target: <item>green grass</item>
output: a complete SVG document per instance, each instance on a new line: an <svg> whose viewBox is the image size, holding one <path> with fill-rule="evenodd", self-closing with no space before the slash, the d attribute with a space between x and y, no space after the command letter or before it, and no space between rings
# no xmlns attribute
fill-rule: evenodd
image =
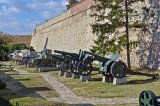
<svg viewBox="0 0 160 106"><path fill-rule="evenodd" d="M48 101L38 98L22 97L24 98L21 98L13 99L9 101L13 106L17 106L16 102L17 103L19 103L19 106L40 106L38 105L43 106L68 106L68 104L62 103L60 102Z"/></svg>
<svg viewBox="0 0 160 106"><path fill-rule="evenodd" d="M73 92L80 96L94 97L103 98L138 98L142 90L152 90L156 95L160 95L159 88L156 86L160 86L160 80L152 80L152 78L151 77L134 75L127 75L127 80L128 84L120 85L116 85L116 86L111 83L103 83L102 80L102 75L97 72L92 72L92 81L87 82L89 83L84 82L80 82L80 80L78 79L74 79L62 77L58 75L58 71L52 71L48 72L45 72L55 77L60 81L64 83L70 88L71 88ZM144 69L140 68L133 67L132 69L135 71L139 71L145 73L156 73L160 74L159 70ZM93 66L98 67L98 65L94 64L93 65Z"/></svg>
<svg viewBox="0 0 160 106"><path fill-rule="evenodd" d="M33 68L28 68L24 65L22 65L18 68L21 69L22 69L30 73L39 73L39 72L35 67Z"/></svg>
<svg viewBox="0 0 160 106"><path fill-rule="evenodd" d="M134 103L128 104L130 103L127 103L123 104L98 104L95 106L139 106L139 104Z"/></svg>
<svg viewBox="0 0 160 106"><path fill-rule="evenodd" d="M40 106L38 105L43 106L41 105L50 106L55 106L53 105L60 106L68 106L68 104L63 103L59 102L49 101L43 100L45 99L37 98L26 97L19 95L18 95L13 91L9 89L3 89L5 90L0 90L0 103L2 106L6 106L10 105L15 106Z"/></svg>
<svg viewBox="0 0 160 106"><path fill-rule="evenodd" d="M127 80L128 84L120 85L114 85L111 83L103 83L102 80L102 75L97 72L92 72L92 81L87 82L89 83L84 82L80 82L80 80L78 79L74 79L62 77L58 75L58 71L53 71L53 72L49 74L55 76L58 80L64 83L70 88L78 95L81 96L85 96L103 98L118 98L116 97L123 98L138 98L141 92L141 91L146 90L152 90L156 95L160 95L159 88L156 86L160 86L160 80L152 80L152 78L150 77L134 75L127 75ZM143 69L142 72L148 73L151 73L154 71L154 73L160 73L157 69L157 71L154 70L153 71L151 70L148 72L148 70L147 69ZM140 70L142 69L136 68L133 70Z"/></svg>
<svg viewBox="0 0 160 106"><path fill-rule="evenodd" d="M59 94L51 87L49 83L45 81L41 75L34 74L33 76L33 74L27 75L21 74L23 75L17 74L19 73L13 70L7 69L9 68L2 68L1 70L0 68L0 72L2 72L9 75L9 77L5 77L3 80L7 82L10 82L14 80L19 80L20 84L26 88L22 89L21 90L21 91L25 91L24 92L29 94L33 92L29 92L30 90L35 89L35 91L37 94L41 94L45 96L47 98L55 97L59 97Z"/></svg>

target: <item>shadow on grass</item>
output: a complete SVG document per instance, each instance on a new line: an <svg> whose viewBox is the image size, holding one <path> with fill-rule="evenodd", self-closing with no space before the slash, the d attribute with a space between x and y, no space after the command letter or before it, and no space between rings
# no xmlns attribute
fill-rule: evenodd
<svg viewBox="0 0 160 106"><path fill-rule="evenodd" d="M151 83L156 81L156 79L149 79L145 80L139 80L127 81L127 84L142 84Z"/></svg>
<svg viewBox="0 0 160 106"><path fill-rule="evenodd" d="M102 81L102 78L92 78L91 81Z"/></svg>
<svg viewBox="0 0 160 106"><path fill-rule="evenodd" d="M20 81L27 81L31 79L26 78L28 79L15 79L8 74L4 73L6 72L1 71L0 74L0 78L7 83L7 87L10 89L11 89L17 93L17 94L30 97L35 97L45 99L40 95L35 92L38 91L45 91L48 90L46 91L51 90L49 88L45 87L40 87L28 88L21 83Z"/></svg>
<svg viewBox="0 0 160 106"><path fill-rule="evenodd" d="M96 105L86 103L83 103L79 104L69 104L69 106L94 106Z"/></svg>

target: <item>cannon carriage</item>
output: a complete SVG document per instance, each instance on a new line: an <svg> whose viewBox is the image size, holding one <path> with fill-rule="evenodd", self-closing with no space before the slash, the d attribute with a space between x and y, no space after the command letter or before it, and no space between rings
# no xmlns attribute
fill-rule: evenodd
<svg viewBox="0 0 160 106"><path fill-rule="evenodd" d="M31 63L37 67L41 67L52 66L56 66L56 61L52 58L53 57L48 54L51 54L52 50L48 49L45 49L40 52L38 57L33 59L31 59Z"/></svg>
<svg viewBox="0 0 160 106"><path fill-rule="evenodd" d="M115 78L124 78L126 75L127 71L127 67L125 63L119 60L120 61L116 61L118 58L122 56L123 55L117 54L112 55L110 58L108 58L97 55L93 53L87 52L89 51L84 51L85 55L85 58L80 62L79 63L77 68L79 73L82 75L89 75L92 71L92 67L91 63L94 61L99 61L99 71L102 72L103 75L106 76L113 76Z"/></svg>
<svg viewBox="0 0 160 106"><path fill-rule="evenodd" d="M74 66L79 58L79 54L75 53L71 53L62 51L54 50L54 52L62 55L64 60L61 65L60 68L61 66L60 70L62 71L75 73L77 72L74 72L74 68L73 64Z"/></svg>

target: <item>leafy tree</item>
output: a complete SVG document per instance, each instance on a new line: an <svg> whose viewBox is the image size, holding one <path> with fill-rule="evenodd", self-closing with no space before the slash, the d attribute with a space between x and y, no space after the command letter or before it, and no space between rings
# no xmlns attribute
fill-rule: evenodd
<svg viewBox="0 0 160 106"><path fill-rule="evenodd" d="M1 44L0 47L0 61L3 60L8 60L8 55L14 51L16 50L20 50L27 49L27 46L23 43L11 43L9 44Z"/></svg>
<svg viewBox="0 0 160 106"><path fill-rule="evenodd" d="M6 43L4 44L6 44L10 42L11 41L11 37L13 37L8 33L1 31L0 34L0 44Z"/></svg>
<svg viewBox="0 0 160 106"><path fill-rule="evenodd" d="M129 52L131 44L136 44L140 42L138 41L129 42L129 29L134 28L145 28L147 25L143 23L139 23L138 21L133 22L129 22L128 19L129 17L133 17L130 15L134 12L136 12L136 10L132 9L129 7L127 6L129 5L131 6L133 2L141 1L145 1L143 0L94 0L97 4L91 7L95 10L97 11L92 14L91 13L91 17L95 17L96 21L94 24L91 24L93 31L94 34L95 32L98 38L94 41L95 43L95 44L91 49L90 48L91 52L99 54L104 56L106 54L110 52L115 53L120 53L123 49L125 46L127 50L127 59L128 67L130 70L130 54ZM121 28L125 28L125 31L120 31Z"/></svg>
<svg viewBox="0 0 160 106"><path fill-rule="evenodd" d="M68 3L70 4L66 5L67 9L68 10L71 6L77 2L77 0L65 0L69 2Z"/></svg>

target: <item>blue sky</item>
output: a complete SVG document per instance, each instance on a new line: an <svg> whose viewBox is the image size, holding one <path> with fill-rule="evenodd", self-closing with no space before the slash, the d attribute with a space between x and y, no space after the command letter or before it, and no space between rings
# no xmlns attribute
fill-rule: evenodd
<svg viewBox="0 0 160 106"><path fill-rule="evenodd" d="M65 1L67 0L0 0L0 31L6 32L12 35L31 35L35 28L37 24L41 24L42 23L46 20L50 19L65 11L66 9L66 5L69 4Z"/></svg>

